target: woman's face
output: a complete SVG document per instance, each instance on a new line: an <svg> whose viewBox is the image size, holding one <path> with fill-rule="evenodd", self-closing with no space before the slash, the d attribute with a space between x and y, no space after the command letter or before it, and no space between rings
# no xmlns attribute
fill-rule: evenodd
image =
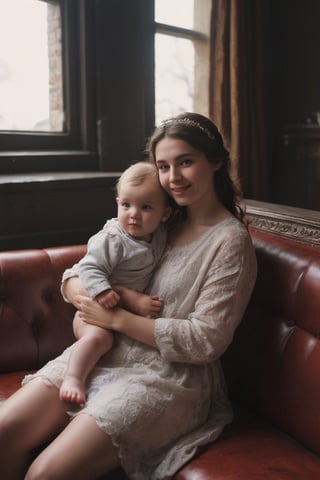
<svg viewBox="0 0 320 480"><path fill-rule="evenodd" d="M155 155L156 165L158 169L160 182L163 187L173 198L179 206L207 205L216 198L213 179L214 172L219 169L220 163L214 164L210 163L205 155L200 151L195 149L186 142L175 138L165 137L156 144Z"/></svg>

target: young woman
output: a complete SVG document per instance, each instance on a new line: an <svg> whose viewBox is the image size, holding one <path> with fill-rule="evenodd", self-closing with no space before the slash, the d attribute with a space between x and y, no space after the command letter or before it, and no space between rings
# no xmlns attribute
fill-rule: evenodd
<svg viewBox="0 0 320 480"><path fill-rule="evenodd" d="M229 157L217 128L209 119L197 114L185 113L166 121L157 128L148 145L150 158L157 166L161 185L172 197L178 208L169 233L168 245L146 293L158 295L165 304L159 318L151 319L129 312L130 305L134 305L134 292L123 291L128 309L117 308L110 312L88 297L79 280L76 266L62 284L64 293L75 305L82 320L114 331L114 346L93 371L87 382L85 407L70 412L71 406L59 400L59 390L69 354L69 349L25 381L24 386L0 408L0 477L7 480L26 479L92 480L121 464L132 480L168 480L196 451L198 447L216 439L232 418L232 411L227 396L219 359L232 340L234 332L240 322L252 291L256 276L256 260L249 235L242 221L242 211L237 203L237 193L229 174ZM45 443L46 447L32 462L30 452Z"/></svg>

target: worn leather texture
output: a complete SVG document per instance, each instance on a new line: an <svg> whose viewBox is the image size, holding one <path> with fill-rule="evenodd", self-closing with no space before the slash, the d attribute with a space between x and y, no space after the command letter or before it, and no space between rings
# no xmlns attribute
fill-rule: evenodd
<svg viewBox="0 0 320 480"><path fill-rule="evenodd" d="M175 474L175 480L282 480L320 480L320 414L320 249L291 240L250 229L258 259L258 278L249 306L232 344L222 359L229 391L235 408L235 419L216 442L199 451L195 458ZM60 282L63 270L77 261L85 253L85 245L34 250L0 252L0 396L7 397L19 387L22 378L27 371L33 371L58 354L73 341L72 327L73 307L64 302L60 293ZM105 480L126 480L122 470L104 476Z"/></svg>

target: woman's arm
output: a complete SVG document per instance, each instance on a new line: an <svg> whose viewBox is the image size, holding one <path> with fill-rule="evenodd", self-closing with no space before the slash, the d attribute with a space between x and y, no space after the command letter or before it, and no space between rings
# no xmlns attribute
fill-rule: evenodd
<svg viewBox="0 0 320 480"><path fill-rule="evenodd" d="M78 265L76 265L71 269L64 273L61 289L62 294L66 300L73 304L79 311L79 315L81 315L83 320L89 323L97 325L103 328L115 330L125 334L137 340L152 346L156 346L154 334L154 321L149 318L132 313L121 308L106 310L95 301L90 299L88 293L82 284L78 276ZM131 291L123 286L119 292L123 295L125 306L128 307L127 303L132 302ZM153 296L154 309L160 311L159 304L162 308L162 302L155 296ZM153 297L145 296L149 298Z"/></svg>
<svg viewBox="0 0 320 480"><path fill-rule="evenodd" d="M73 304L78 310L80 307L78 300L79 295L85 297L89 297L88 293L82 284L78 276L73 276L69 278L66 278L63 282L61 286L61 290L62 294L66 300Z"/></svg>
<svg viewBox="0 0 320 480"><path fill-rule="evenodd" d="M231 235L222 242L218 247L213 250L214 256L203 264L208 267L204 274L200 276L202 283L198 293L195 297L194 309L184 319L159 317L155 321L155 338L162 356L166 361L197 364L204 364L213 362L220 358L231 342L235 331L240 322L252 292L256 276L256 260L251 241L247 234L240 236L239 231L237 236Z"/></svg>
<svg viewBox="0 0 320 480"><path fill-rule="evenodd" d="M134 339L146 344L157 348L154 331L154 320L127 311L121 308L116 308L107 310L105 309L95 301L87 297L88 296L77 295L76 301L78 306L80 318L85 322L99 326L103 328L110 329L124 334ZM74 285L72 287L73 292L74 294Z"/></svg>
<svg viewBox="0 0 320 480"><path fill-rule="evenodd" d="M203 364L215 361L225 350L232 340L234 332L241 319L251 294L256 274L256 263L253 249L249 238L238 235L235 240L234 235L228 238L219 249L212 262L207 262L209 266L194 304L194 310L189 312L184 318L171 318L159 317L154 320L143 315L129 312L121 308L106 310L96 302L81 294L82 286L78 279L70 279L65 286L65 292L67 296L76 306L80 312L81 318L88 323L119 332L159 350L162 357L169 362L178 362L198 364Z"/></svg>

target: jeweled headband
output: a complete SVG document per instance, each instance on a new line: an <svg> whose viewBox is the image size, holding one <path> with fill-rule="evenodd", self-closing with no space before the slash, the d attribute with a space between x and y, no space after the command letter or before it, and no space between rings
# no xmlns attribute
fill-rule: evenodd
<svg viewBox="0 0 320 480"><path fill-rule="evenodd" d="M215 136L205 127L203 126L198 122L194 120L184 117L180 118L175 118L166 120L160 123L160 128L168 125L173 124L179 123L191 126L200 130L211 140L215 141Z"/></svg>

